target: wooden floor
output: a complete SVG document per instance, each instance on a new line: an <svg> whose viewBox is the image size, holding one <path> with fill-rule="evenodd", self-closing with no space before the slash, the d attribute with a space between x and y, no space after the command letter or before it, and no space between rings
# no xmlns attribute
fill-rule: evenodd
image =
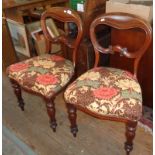
<svg viewBox="0 0 155 155"><path fill-rule="evenodd" d="M13 130L18 137L26 143L37 153L41 155L125 155L124 147L125 135L124 137L125 125L120 123L99 120L85 114L81 112L78 112L78 120L79 131L77 137L75 138L71 135L69 127L69 123L63 99L61 93L56 99L56 109L57 111L56 116L58 125L56 134L50 129L48 119L44 102L41 98L36 96L32 96L26 93L23 93L23 97L25 100L26 105L25 107L25 111L23 112L18 108L15 96L14 97L13 91L7 78L3 75L3 122L9 129ZM146 132L142 128L138 127L136 137L134 143L134 149L130 155L153 155L152 147L152 135Z"/></svg>

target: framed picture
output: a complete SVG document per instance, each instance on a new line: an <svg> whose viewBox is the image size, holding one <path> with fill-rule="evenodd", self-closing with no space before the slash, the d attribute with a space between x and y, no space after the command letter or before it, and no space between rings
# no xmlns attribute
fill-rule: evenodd
<svg viewBox="0 0 155 155"><path fill-rule="evenodd" d="M26 56L30 57L30 53L28 41L27 36L26 29L25 25L9 19L7 19L8 26L10 31L11 36L16 52L18 52Z"/></svg>

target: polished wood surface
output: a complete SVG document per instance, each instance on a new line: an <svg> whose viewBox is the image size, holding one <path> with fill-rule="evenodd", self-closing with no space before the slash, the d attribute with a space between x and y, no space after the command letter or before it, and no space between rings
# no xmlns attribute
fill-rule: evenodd
<svg viewBox="0 0 155 155"><path fill-rule="evenodd" d="M45 97L44 99L45 99L47 111L48 114L50 119L50 126L53 130L53 132L56 132L57 122L56 123L55 112L55 103L54 102L55 98L54 97L52 101L51 99Z"/></svg>
<svg viewBox="0 0 155 155"><path fill-rule="evenodd" d="M83 39L80 44L80 45L77 57L77 75L79 76L85 72L89 69L91 69L93 67L95 59L95 54L93 48L92 42L88 39ZM98 37L99 42L103 45L105 46L109 46L108 45L110 41L110 33L109 29L101 29L103 30L98 33L102 34L102 35ZM100 65L103 65L104 66L108 64L108 56L104 54L101 54L100 56L100 60L102 61L99 61Z"/></svg>
<svg viewBox="0 0 155 155"><path fill-rule="evenodd" d="M137 75L137 77L142 89L143 99L143 104L152 108L153 108L153 43L152 40L150 45L142 57L140 62L139 65L139 69ZM134 30L121 30L121 31L114 29L112 29L111 34L112 44L120 44L120 42L123 46L127 46L129 50L133 50L131 51L138 49L144 42L145 37L145 33L142 31L138 29ZM117 68L126 69L132 72L133 70L133 65L132 67L133 60L129 59L124 58L126 57L121 57L118 55L111 55L110 58L110 66L116 67ZM135 44L132 43L134 42Z"/></svg>
<svg viewBox="0 0 155 155"><path fill-rule="evenodd" d="M19 7L26 7L24 8L35 7L33 6L37 7L37 5L40 6L38 5L42 6L50 4L60 3L64 2L62 3L69 1L67 0L3 0L2 3L2 7L3 9L7 9Z"/></svg>
<svg viewBox="0 0 155 155"><path fill-rule="evenodd" d="M22 109L20 110L24 111L24 105L25 105L24 101L22 97L21 87L20 86L16 81L12 80L10 80L11 83L14 90L14 92L17 98L17 100L19 104L17 105Z"/></svg>
<svg viewBox="0 0 155 155"><path fill-rule="evenodd" d="M52 8L42 14L41 21L41 26L46 39L49 41L47 42L53 42L57 43L64 44L70 48L72 49L72 55L73 55L72 59L74 67L75 67L76 63L76 53L79 47L80 42L82 38L83 32L82 22L81 19L77 13L69 8L63 7L52 7ZM28 88L25 88L24 85L19 85L18 81L15 80L10 78L10 80L13 86L14 91L20 106L21 110L24 110L24 102L22 98L21 91L21 89L33 94L40 95L46 102L46 106L48 115L50 119L50 126L54 132L56 131L57 121L56 123L55 115L56 111L55 110L55 106L54 102L55 98L67 85L67 83L63 88L62 86L61 90L56 93L53 93L53 96L48 97L34 91ZM65 23L66 22L72 22L76 24L77 24L78 29L78 33L76 38L71 42L69 42L69 37L63 34L63 33L58 36L59 37L53 38L51 37L47 29L46 24L46 18L50 18L49 17L57 20L58 21ZM71 82L72 79L69 80L68 85L70 81ZM74 78L74 75L71 77Z"/></svg>
<svg viewBox="0 0 155 155"><path fill-rule="evenodd" d="M88 37L89 39L89 30L91 22L100 14L103 14L105 12L105 8L106 2L108 0L86 0L85 3L84 8L84 12L82 13L81 14L82 19L84 28L84 36Z"/></svg>
<svg viewBox="0 0 155 155"><path fill-rule="evenodd" d="M91 40L94 47L95 55L95 63L94 67L98 66L99 58L99 52L106 54L113 54L118 53L121 57L123 56L130 59L133 59L133 73L135 78L139 77L138 76L139 63L140 63L142 57L148 49L151 43L152 39L152 29L150 24L142 19L136 16L130 14L122 13L107 13L107 14L99 16L99 17L95 19L91 25L90 34ZM137 43L132 40L132 43L127 39L130 37L125 37L122 39L127 41L126 42L127 44L122 44L123 41L119 39L119 35L117 35L117 40L120 42L114 42L107 48L102 47L98 42L96 38L95 32L95 28L99 25L106 25L112 27L114 30L117 29L117 31L126 30L121 34L124 34L130 30L134 31L135 32L139 30L139 31L143 31L145 37L143 37L143 41L138 48L128 48L128 43L129 45L133 45ZM125 142L125 146L126 154L129 155L133 148L133 140L135 136L137 121L127 120L126 125L126 135L127 141ZM134 33L133 37L137 39L137 40L141 38L141 36ZM118 120L116 121L122 121L121 119L117 118ZM112 120L111 118L107 117L107 119ZM116 59L112 61L116 62Z"/></svg>
<svg viewBox="0 0 155 155"><path fill-rule="evenodd" d="M90 33L91 39L94 47L96 60L95 58L95 63L94 67L96 67L98 65L99 59L99 52L106 54L114 54L114 52L118 52L120 55L121 56L125 56L125 57L134 59L134 66L133 73L136 78L137 78L137 74L140 60L149 47L152 39L152 29L149 23L148 23L137 17L133 15L118 13L116 15L113 13L108 13L103 17L102 15L99 17L92 23ZM127 30L131 29L138 28L144 31L145 33L145 39L141 47L135 50L131 51L125 46L119 45L110 45L109 48L105 48L99 45L98 41L94 38L96 38L95 33L95 27L100 24L104 24L119 30Z"/></svg>
<svg viewBox="0 0 155 155"><path fill-rule="evenodd" d="M68 8L53 7L53 8L48 9L48 11L43 14L41 18L41 23L42 29L46 38L49 42L65 44L69 48L73 49L72 55L72 59L74 67L75 67L76 63L76 59L78 48L79 50L79 45L83 35L83 30L82 21L77 12L72 10ZM73 22L74 23L77 25L78 31L76 39L70 40L70 38L69 37L65 35L61 35L55 38L52 38L47 29L46 22L45 22L47 18L48 18L51 17L65 23Z"/></svg>
<svg viewBox="0 0 155 155"><path fill-rule="evenodd" d="M80 44L79 50L77 56L77 61L78 59L76 71L77 75L78 76L85 72L89 69L92 68L94 59L94 55L92 43L91 43L89 35L89 31L90 25L93 20L96 17L100 14L102 14L105 12L105 8L106 0L85 0L84 8L84 12L81 12L77 11L81 18L83 23L83 38ZM107 34L107 32L103 37L100 37L100 41L101 40L105 42L105 37L108 41ZM104 33L103 27L102 27L98 29L99 33ZM71 59L71 57L69 53L66 54L69 59Z"/></svg>
<svg viewBox="0 0 155 155"><path fill-rule="evenodd" d="M53 6L63 5L64 7L67 4L68 0L29 0L31 1L27 0L20 1L16 0L3 0L3 8L2 6L4 16L7 18L11 19L17 22L24 23L24 21L23 17L26 13L27 14L29 15L30 11L38 7L42 7L46 9L47 8Z"/></svg>
<svg viewBox="0 0 155 155"><path fill-rule="evenodd" d="M141 85L143 96L143 104L152 108L153 110L153 40L150 46L147 51L142 58L142 62L141 60L138 76L138 78Z"/></svg>
<svg viewBox="0 0 155 155"><path fill-rule="evenodd" d="M100 57L99 53L110 54L119 54L122 58L123 56L130 59L134 59L134 62L133 73L136 78L139 65L139 63L142 57L147 50L151 42L152 38L152 29L150 25L150 24L136 16L130 14L124 13L106 13L108 14L103 14L99 16L91 23L90 30L90 37L94 48L95 54L95 60L94 67L97 67L99 62L99 57ZM96 28L98 25L109 26L119 30L137 29L137 28L144 32L145 36L144 42L143 43L139 49L136 49L132 51L125 46L125 48L121 43L119 44L112 44L107 48L103 47L100 45L96 36ZM101 119L115 121L120 122L124 122L126 125L126 131L125 136L126 134L126 140L124 148L125 148L126 152L127 155L129 155L133 148L133 142L135 135L138 120L131 120L126 118L112 117L106 116L102 116L87 109L86 109L84 105L83 107L77 104L72 104L72 106L69 105L72 103L66 103L67 105L69 118L70 118L71 127L71 131L74 137L75 136L76 136L77 131L76 116L76 110L73 110L73 106L78 109L95 117ZM118 35L117 38L119 40Z"/></svg>

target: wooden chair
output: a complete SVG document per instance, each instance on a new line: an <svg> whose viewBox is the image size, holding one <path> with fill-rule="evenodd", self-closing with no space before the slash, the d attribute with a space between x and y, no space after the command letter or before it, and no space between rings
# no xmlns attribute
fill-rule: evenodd
<svg viewBox="0 0 155 155"><path fill-rule="evenodd" d="M138 67L140 60L147 49L151 41L152 37L152 31L151 27L148 23L141 19L136 16L124 13L109 13L98 16L91 24L90 29L90 37L94 48L95 54L95 63L93 69L89 70L78 78L70 85L69 85L64 94L64 97L67 105L69 118L71 123L71 131L75 137L78 130L76 123L76 108L95 117L100 119L104 119L113 121L124 122L126 125L126 136L127 140L125 143L125 148L127 155L128 155L133 148L133 140L135 136L136 129L137 123L140 118L142 114L142 98L141 89L137 79L137 75ZM127 48L119 45L110 45L109 48L103 48L98 42L96 37L95 28L99 25L106 25L120 30L124 30L137 28L141 29L145 32L146 36L144 42L138 50L129 52ZM122 56L134 59L134 67L133 74L128 71L114 68L106 67L97 67L99 59L99 52L107 54L111 54L118 53Z"/></svg>
<svg viewBox="0 0 155 155"><path fill-rule="evenodd" d="M29 92L42 96L46 102L47 112L49 116L50 120L50 125L54 132L57 125L55 117L55 111L54 100L57 94L70 82L73 77L75 69L76 61L76 55L83 32L81 19L78 14L74 11L68 8L58 7L54 7L45 12L44 12L41 18L41 25L46 38L50 44L50 42L55 43L60 43L65 45L71 48L73 53L72 62L60 56L47 54L31 58L25 61L20 62L12 65L7 68L7 72L13 87L19 103L19 107L24 111L24 102L21 93L21 88ZM52 18L58 20L63 23L73 22L77 25L78 29L78 33L76 39L70 41L69 37L63 34L55 38L51 37L48 30L46 26L46 18ZM47 51L50 51L49 45L47 47Z"/></svg>

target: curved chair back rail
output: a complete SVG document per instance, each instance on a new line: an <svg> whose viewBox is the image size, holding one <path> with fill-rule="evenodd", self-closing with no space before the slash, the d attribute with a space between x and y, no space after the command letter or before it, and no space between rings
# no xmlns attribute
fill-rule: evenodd
<svg viewBox="0 0 155 155"><path fill-rule="evenodd" d="M120 13L116 12L118 13L109 13L103 14L97 17L92 23L90 27L90 36L95 52L95 62L94 66L95 68L98 64L99 58L99 52L107 54L109 53L112 54L115 52L119 52L121 56L125 56L128 58L134 58L134 76L137 77L137 73L139 62L144 53L145 53L151 42L152 36L152 29L149 23L140 18L140 17L126 13ZM125 30L137 28L142 29L145 33L146 36L143 45L136 51L129 52L127 48L126 47L122 47L119 45L113 45L115 46L110 45L109 48L105 48L100 45L99 44L96 37L95 33L95 29L98 25L102 25L100 24L105 25L110 26L110 27L121 30Z"/></svg>
<svg viewBox="0 0 155 155"><path fill-rule="evenodd" d="M7 72L13 87L20 108L24 111L24 107L25 103L22 97L22 93L21 88L31 93L42 96L46 103L47 113L49 117L50 121L50 126L55 133L57 125L55 114L56 113L54 100L58 93L62 92L75 76L75 67L76 53L82 38L83 31L82 26L82 21L77 13L67 8L61 7L55 7L50 9L43 14L41 18L41 24L46 40L46 47L48 51L51 47L51 43L56 43L64 44L72 48L73 59L73 63L66 59L60 56L54 54L52 55L49 54L45 55L41 55L23 61L19 63L13 64L7 68ZM52 38L49 33L46 26L46 19L50 17L63 22L73 22L77 24L78 30L77 38L70 42L70 38L64 35L64 33L56 38ZM62 48L61 50L67 51Z"/></svg>
<svg viewBox="0 0 155 155"><path fill-rule="evenodd" d="M44 12L41 18L41 26L44 34L46 38L49 42L58 43L62 43L66 45L71 48L73 48L73 56L72 58L74 66L75 66L76 62L76 53L78 49L80 41L81 41L83 32L82 22L81 19L78 14L74 11L68 8L64 7L53 7L49 9L47 10L49 11ZM55 38L52 38L48 31L46 24L46 19L48 18L52 18L60 21L64 23L71 22L75 23L77 25L78 29L78 33L76 38L75 41L71 42L68 39L65 35L61 35Z"/></svg>

